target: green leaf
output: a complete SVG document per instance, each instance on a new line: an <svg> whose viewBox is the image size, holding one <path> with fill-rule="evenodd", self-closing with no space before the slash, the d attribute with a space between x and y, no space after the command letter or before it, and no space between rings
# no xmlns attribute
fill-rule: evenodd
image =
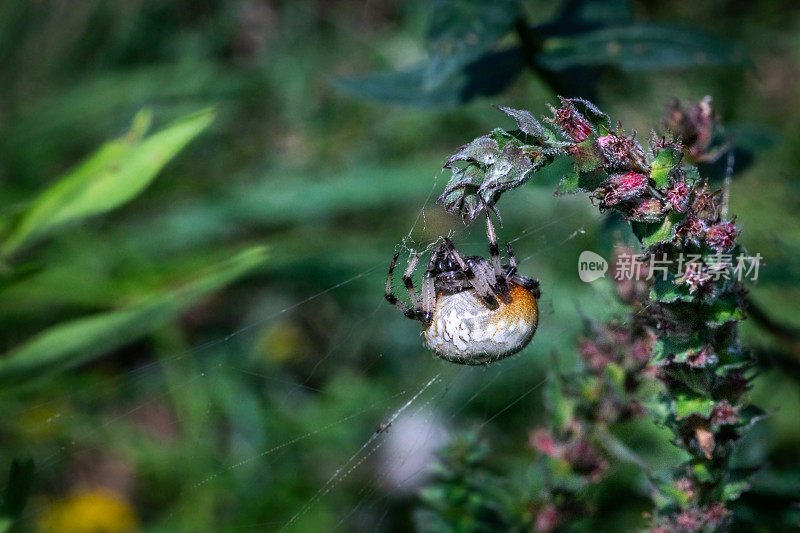
<svg viewBox="0 0 800 533"><path fill-rule="evenodd" d="M519 6L516 0L436 0L432 2L431 17L427 33L428 48L430 52L430 58L426 66L423 83L424 87L429 90L439 87L450 77L483 55L494 46L497 41L511 29L519 13Z"/></svg>
<svg viewBox="0 0 800 533"><path fill-rule="evenodd" d="M547 406L551 413L552 422L557 429L563 430L571 423L574 417L575 401L564 395L561 380L555 375L550 375L547 384L545 391L545 398Z"/></svg>
<svg viewBox="0 0 800 533"><path fill-rule="evenodd" d="M613 388L616 395L620 398L625 398L626 394L625 387L626 374L624 369L616 363L610 362L605 366L605 372L610 384Z"/></svg>
<svg viewBox="0 0 800 533"><path fill-rule="evenodd" d="M703 460L694 460L692 465L692 469L694 474L700 482L704 483L708 483L714 480L714 475L710 472L708 463Z"/></svg>
<svg viewBox="0 0 800 533"><path fill-rule="evenodd" d="M632 18L630 2L626 0L580 0L562 4L560 16L569 19L575 23L611 25L618 24L622 21L626 21Z"/></svg>
<svg viewBox="0 0 800 533"><path fill-rule="evenodd" d="M33 480L34 464L32 460L13 460L10 469L8 484L0 495L0 533L3 533L12 527L14 521L21 513L27 501Z"/></svg>
<svg viewBox="0 0 800 533"><path fill-rule="evenodd" d="M680 301L689 302L694 300L695 296L689 292L690 286L684 283L676 283L676 276L672 273L667 273L666 276L660 274L655 276L653 285L650 292L650 299L664 303L672 303L676 301Z"/></svg>
<svg viewBox="0 0 800 533"><path fill-rule="evenodd" d="M244 251L221 264L217 265L204 275L176 289L153 295L125 308L74 320L57 325L40 333L28 342L6 354L0 361L0 383L4 386L21 383L41 376L55 373L87 362L100 355L138 339L182 313L201 298L214 291L218 290L262 264L267 256L263 247L255 247Z"/></svg>
<svg viewBox="0 0 800 533"><path fill-rule="evenodd" d="M494 106L494 107L512 117L516 122L520 131L538 140L544 140L548 138L540 122L527 110L520 110L508 107Z"/></svg>
<svg viewBox="0 0 800 533"><path fill-rule="evenodd" d="M595 190L608 178L607 174L603 170L581 171L577 170L564 176L558 186L556 195L570 194L581 191L590 192Z"/></svg>
<svg viewBox="0 0 800 533"><path fill-rule="evenodd" d="M664 148L657 151L655 159L651 165L650 174L650 178L653 179L657 188L663 188L669 186L669 178L670 172L681 162L681 152L672 148Z"/></svg>
<svg viewBox="0 0 800 533"><path fill-rule="evenodd" d="M22 216L18 224L2 247L2 255L7 257L24 245L53 231L66 223L109 211L131 200L144 190L164 166L212 122L214 115L213 110L207 109L182 118L156 133L144 138L151 119L149 111L141 111L135 118L130 131L122 137L106 143L87 159L65 175L39 196Z"/></svg>
<svg viewBox="0 0 800 533"><path fill-rule="evenodd" d="M648 25L632 25L627 27L606 28L563 37L551 37L544 42L543 49L537 57L538 62L549 70L562 70L577 67L610 65L625 70L658 70L712 65L743 64L746 59L745 53L739 48L728 42L700 32L672 26Z"/></svg>
<svg viewBox="0 0 800 533"><path fill-rule="evenodd" d="M744 315L735 297L726 297L728 298L716 299L704 307L704 313L706 325L714 327L721 326L728 322L742 320Z"/></svg>
<svg viewBox="0 0 800 533"><path fill-rule="evenodd" d="M723 491L722 498L724 500L734 500L738 498L741 494L749 488L750 484L748 481L743 480L741 481L727 483L723 486L722 493Z"/></svg>
<svg viewBox="0 0 800 533"><path fill-rule="evenodd" d="M696 332L695 333L687 338L680 338L668 337L659 339L654 343L653 358L653 362L660 362L670 358L676 362L684 363L689 355L698 351L708 344L701 340Z"/></svg>
<svg viewBox="0 0 800 533"><path fill-rule="evenodd" d="M634 233L646 248L654 245L671 241L674 238L676 226L679 223L685 218L686 214L678 213L673 211L668 214L662 222L632 222L632 228Z"/></svg>
<svg viewBox="0 0 800 533"><path fill-rule="evenodd" d="M714 401L706 398L684 395L677 396L673 403L673 411L677 419L682 419L692 415L697 415L706 418L710 417L712 411L714 406Z"/></svg>
<svg viewBox="0 0 800 533"><path fill-rule="evenodd" d="M453 72L434 87L427 82L430 66L428 62L422 62L406 70L371 74L359 77L333 79L331 85L344 92L359 97L385 103L410 106L427 109L434 108L453 107L476 97L498 94L509 85L522 69L524 64L521 52L516 48L506 50L488 52L476 60Z"/></svg>

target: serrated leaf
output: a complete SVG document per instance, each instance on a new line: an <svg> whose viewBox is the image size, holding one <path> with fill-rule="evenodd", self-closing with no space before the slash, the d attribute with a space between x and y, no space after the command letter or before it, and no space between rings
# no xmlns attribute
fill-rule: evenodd
<svg viewBox="0 0 800 533"><path fill-rule="evenodd" d="M592 124L598 136L604 135L611 130L611 121L610 116L603 112L591 102L582 98L569 98L564 100L568 102L585 118Z"/></svg>
<svg viewBox="0 0 800 533"><path fill-rule="evenodd" d="M662 148L657 151L655 159L651 165L650 174L650 178L653 179L657 188L669 187L669 178L670 172L681 162L681 152L672 148Z"/></svg>
<svg viewBox="0 0 800 533"><path fill-rule="evenodd" d="M676 227L686 216L686 214L678 213L672 211L666 216L662 222L632 222L631 225L634 233L644 246L648 247L663 243L669 242L674 238Z"/></svg>
<svg viewBox="0 0 800 533"><path fill-rule="evenodd" d="M537 61L547 69L560 70L577 67L610 65L625 70L658 70L699 66L743 64L747 58L742 49L728 42L698 31L673 26L651 25L633 25L622 27L600 29L563 37L552 37L545 40L542 51L537 55Z"/></svg>
<svg viewBox="0 0 800 533"><path fill-rule="evenodd" d="M221 288L262 264L266 258L265 248L255 247L240 253L227 261L212 268L210 272L176 289L153 295L136 304L120 309L74 320L54 326L40 333L26 343L0 358L0 385L5 386L23 383L35 378L61 371L86 362L100 355L138 339L183 312L200 299L210 293Z"/></svg>
<svg viewBox="0 0 800 533"><path fill-rule="evenodd" d="M500 154L500 148L497 141L490 136L486 135L475 139L470 143L461 147L458 152L449 158L444 166L446 168L450 168L453 163L459 161L472 161L477 163L484 167L493 164L497 159Z"/></svg>
<svg viewBox="0 0 800 533"><path fill-rule="evenodd" d="M697 332L689 337L684 339L679 339L671 337L662 337L655 342L653 352L653 358L654 362L658 362L670 359L680 363L685 362L689 354L694 353L706 346L706 343L699 339Z"/></svg>
<svg viewBox="0 0 800 533"><path fill-rule="evenodd" d="M650 299L656 301L664 303L672 303L678 301L690 302L694 300L695 295L690 292L690 285L683 283L676 283L676 276L672 273L667 273L666 276L660 274L654 276L654 281L650 293Z"/></svg>
<svg viewBox="0 0 800 533"><path fill-rule="evenodd" d="M519 129L526 134L538 139L544 140L546 136L541 124L529 111L523 110L519 110L507 107L494 106L513 118L517 123Z"/></svg>
<svg viewBox="0 0 800 533"><path fill-rule="evenodd" d="M703 309L704 310L705 322L708 326L716 327L732 321L743 320L744 314L735 298L733 297L728 297L714 300L710 304L706 304Z"/></svg>
<svg viewBox="0 0 800 533"><path fill-rule="evenodd" d="M24 245L49 233L66 223L109 211L133 199L149 185L163 167L212 122L215 111L207 109L182 118L158 132L143 138L150 121L148 111L138 114L130 131L122 137L106 143L91 156L61 178L35 200L2 246L2 254L7 257Z"/></svg>
<svg viewBox="0 0 800 533"><path fill-rule="evenodd" d="M678 420L694 415L709 419L714 406L714 401L706 398L683 395L678 395L673 402L673 412Z"/></svg>
<svg viewBox="0 0 800 533"><path fill-rule="evenodd" d="M495 193L504 191L520 185L527 179L530 172L534 167L530 159L522 149L509 142L503 149L500 155L487 171L479 192L488 201Z"/></svg>

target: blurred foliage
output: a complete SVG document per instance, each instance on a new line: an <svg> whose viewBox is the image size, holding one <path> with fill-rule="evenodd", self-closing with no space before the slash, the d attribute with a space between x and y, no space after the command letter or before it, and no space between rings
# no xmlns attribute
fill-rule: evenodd
<svg viewBox="0 0 800 533"><path fill-rule="evenodd" d="M389 103L409 104L421 107L453 106L480 96L490 96L502 92L526 66L535 72L555 91L568 96L594 97L593 67L609 66L628 71L645 71L716 65L735 65L744 63L747 57L741 48L719 38L675 25L633 24L631 9L625 1L581 0L566 1L551 20L532 26L528 23L521 3L514 0L495 1L473 0L461 2L438 0L431 3L427 35L428 58L409 68L392 73L381 73L365 77L338 80L337 87L352 94ZM517 45L500 45L511 31L518 39Z"/></svg>
<svg viewBox="0 0 800 533"><path fill-rule="evenodd" d="M736 512L765 529L785 527L798 517L772 514L772 504L796 501L799 392L788 362L800 360L796 331L800 248L797 114L800 19L792 3L535 1L467 4L454 11L449 3L240 0L89 2L6 0L0 4L0 239L4 251L0 274L3 385L0 391L0 468L7 473L14 458L31 457L37 462L29 500L8 531L66 530L69 509L117 511L117 526L136 524L148 531L278 530L310 502L292 530L409 530L427 468L400 470L413 459L433 464L434 427L449 435L480 425L476 438L489 447L481 467L509 494L534 497L542 484L527 441L529 430L546 422L539 386L549 366L568 372L578 364L574 349L584 313L600 320L620 312L605 281L585 286L574 273L581 249L610 254L614 221L600 221L583 199L546 197L566 169L553 169L505 200L502 239L514 239L522 273L542 279L541 326L532 346L504 363L469 370L440 363L423 350L417 325L400 317L380 297L392 249L420 248L454 228L457 244L472 253L485 253L485 239L434 205L432 194L443 188L442 155L489 130L498 118L490 103L519 108L554 98L555 91L596 99L610 115L624 117L628 126L644 128L657 120L668 98L713 96L724 122L750 153L751 165L741 173L737 154L731 200L747 248L768 260L749 297L780 330L745 320L745 340L765 355L752 400L774 414L755 426L738 451L743 464L764 464ZM580 525L599 531L641 526L647 497L635 470L620 463L592 492L593 517ZM417 447L394 453L391 444L402 437L398 421L372 441L383 445L356 465L354 460L325 494L318 492L379 427L437 372L442 378L405 413L429 408ZM658 28L646 37L669 40L671 57L643 56L641 68L631 69L596 47L632 46L643 28ZM615 428L625 445L648 458L668 457L671 446L644 426ZM530 521L535 511L496 495L515 511L503 519ZM696 40L708 55L686 58L686 39ZM381 106L351 95L360 94L412 107Z"/></svg>

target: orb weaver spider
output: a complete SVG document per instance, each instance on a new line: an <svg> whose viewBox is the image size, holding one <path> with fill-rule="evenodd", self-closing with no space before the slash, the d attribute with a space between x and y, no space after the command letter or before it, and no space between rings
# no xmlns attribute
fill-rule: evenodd
<svg viewBox="0 0 800 533"><path fill-rule="evenodd" d="M493 224L487 212L487 233L490 255L489 259L479 256L462 257L449 238L444 238L434 249L424 275L420 294L415 288L411 277L420 260L420 253L411 253L402 278L412 305L399 301L392 291L393 274L400 253L395 254L390 265L386 282L385 298L409 318L422 323L427 346L443 359L453 362L470 365L486 364L513 355L525 347L534 336L538 323L539 282L517 274L517 263L510 243L506 243L508 264L502 264Z"/></svg>

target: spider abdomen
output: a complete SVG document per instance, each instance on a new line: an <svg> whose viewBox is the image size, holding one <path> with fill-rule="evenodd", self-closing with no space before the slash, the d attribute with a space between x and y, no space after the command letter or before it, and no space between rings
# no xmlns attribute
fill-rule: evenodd
<svg viewBox="0 0 800 533"><path fill-rule="evenodd" d="M473 290L467 290L452 294L443 293L438 295L434 312L430 325L424 332L428 346L444 359L454 362L474 365L487 363L507 357L523 349L532 339L538 324L538 308L537 301L533 294L523 287L509 282L511 301L507 304L500 301L498 309L490 310Z"/></svg>

